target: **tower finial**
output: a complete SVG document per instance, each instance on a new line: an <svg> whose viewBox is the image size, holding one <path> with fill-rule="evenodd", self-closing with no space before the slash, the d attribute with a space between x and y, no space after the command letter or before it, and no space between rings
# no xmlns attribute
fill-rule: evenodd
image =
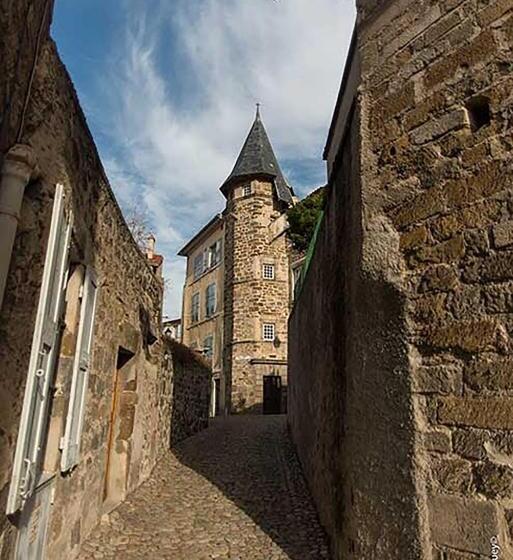
<svg viewBox="0 0 513 560"><path fill-rule="evenodd" d="M256 104L256 119L260 119L260 110L261 104L262 103L258 102Z"/></svg>

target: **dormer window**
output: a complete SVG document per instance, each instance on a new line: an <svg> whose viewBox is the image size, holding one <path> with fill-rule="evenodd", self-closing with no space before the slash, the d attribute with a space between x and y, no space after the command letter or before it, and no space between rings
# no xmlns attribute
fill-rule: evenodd
<svg viewBox="0 0 513 560"><path fill-rule="evenodd" d="M252 193L252 189L251 184L247 184L242 187L242 196L247 197L245 196L250 196Z"/></svg>

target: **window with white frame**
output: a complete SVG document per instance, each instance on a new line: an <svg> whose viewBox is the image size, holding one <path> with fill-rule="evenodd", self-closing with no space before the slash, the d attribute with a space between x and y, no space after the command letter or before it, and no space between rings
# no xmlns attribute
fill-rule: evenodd
<svg viewBox="0 0 513 560"><path fill-rule="evenodd" d="M191 305L191 321L194 323L199 321L200 315L200 295L201 294L197 293L192 296Z"/></svg>
<svg viewBox="0 0 513 560"><path fill-rule="evenodd" d="M248 196L252 194L252 189L251 184L247 184L242 187L242 196Z"/></svg>
<svg viewBox="0 0 513 560"><path fill-rule="evenodd" d="M266 341L274 341L275 339L275 324L273 323L264 323L262 329L263 340Z"/></svg>
<svg viewBox="0 0 513 560"><path fill-rule="evenodd" d="M209 285L206 290L206 298L205 307L206 317L211 317L216 311L216 283Z"/></svg>
<svg viewBox="0 0 513 560"><path fill-rule="evenodd" d="M81 439L85 411L88 380L91 364L91 355L98 286L95 273L91 268L87 268L81 292L80 313L77 340L73 368L71 389L64 437L63 442L61 462L61 470L65 472L77 465L79 460Z"/></svg>
<svg viewBox="0 0 513 560"><path fill-rule="evenodd" d="M263 278L267 280L274 280L275 276L275 268L273 264L264 264L263 267Z"/></svg>
<svg viewBox="0 0 513 560"><path fill-rule="evenodd" d="M63 185L57 185L55 193L50 229L32 343L26 382L24 400L19 427L6 511L7 514L12 514L21 509L34 493L36 485L41 473L42 457L48 424L49 394L57 360L60 325L64 310L64 298L69 265L69 250L72 226L72 214L66 214L64 190Z"/></svg>
<svg viewBox="0 0 513 560"><path fill-rule="evenodd" d="M204 255L202 254L198 254L194 259L194 279L200 278L199 277L203 273L204 267Z"/></svg>
<svg viewBox="0 0 513 560"><path fill-rule="evenodd" d="M213 342L214 340L213 335L209 335L204 339L203 348L203 352L206 357L211 358L212 358L213 354Z"/></svg>

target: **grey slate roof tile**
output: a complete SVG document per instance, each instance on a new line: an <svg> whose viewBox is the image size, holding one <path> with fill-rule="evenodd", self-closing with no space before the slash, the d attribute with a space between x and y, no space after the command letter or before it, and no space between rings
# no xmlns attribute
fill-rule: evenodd
<svg viewBox="0 0 513 560"><path fill-rule="evenodd" d="M230 175L221 187L222 192L226 192L228 186L234 181L257 175L266 175L274 177L277 195L280 200L288 204L293 204L293 191L287 182L281 170L258 110L257 115L250 131L237 160L234 168Z"/></svg>

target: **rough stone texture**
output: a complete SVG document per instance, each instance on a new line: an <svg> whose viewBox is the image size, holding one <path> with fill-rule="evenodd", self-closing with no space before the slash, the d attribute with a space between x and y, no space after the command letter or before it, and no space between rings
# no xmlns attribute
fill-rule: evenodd
<svg viewBox="0 0 513 560"><path fill-rule="evenodd" d="M251 180L252 195L242 196L243 183L236 183L227 195L227 203L225 211L225 281L224 304L224 356L223 367L227 380L227 408L233 412L261 412L263 401L263 376L274 374L281 375L283 386L287 385L287 350L288 328L287 321L290 309L290 264L291 246L286 234L283 219L284 206L277 198L273 182L266 180ZM262 327L264 323L275 323L275 333L279 342L262 341ZM263 263L275 264L275 279L271 281L262 278ZM254 363L255 358L268 361L267 365Z"/></svg>
<svg viewBox="0 0 513 560"><path fill-rule="evenodd" d="M46 472L55 475L55 499L50 518L47 558L74 558L80 543L100 519L104 506L104 489L109 451L123 449L123 468L117 471L122 489L117 501L148 477L159 455L169 442L170 408L170 386L165 370L161 368L162 345L159 337L163 283L154 273L132 238L108 183L70 79L48 34L50 3L44 20L32 87L28 90L28 76L32 67L45 2L11 1L0 2L0 63L2 78L0 82L1 144L2 154L17 140L31 146L37 155L41 177L26 188L0 321L0 532L0 558L11 558L16 538L16 519L8 520L4 514L27 375L30 347L38 300L55 186L58 182L64 185L67 207L75 216L66 314L59 363L54 381L43 467ZM73 282L74 273L86 265L94 268L100 282L80 460L78 466L66 476L60 474L59 440L63 433L68 404L77 327L77 288ZM124 348L132 357L122 370L117 370L118 347ZM149 329L158 336L155 344L149 345ZM21 109L29 92L26 115L21 119Z"/></svg>
<svg viewBox="0 0 513 560"><path fill-rule="evenodd" d="M167 352L167 367L170 372L172 397L171 429L170 440L171 445L174 445L208 426L211 391L211 384L212 372L210 366L205 359L185 346L171 339L165 339L165 348Z"/></svg>
<svg viewBox="0 0 513 560"><path fill-rule="evenodd" d="M286 235L287 222L285 213L291 200L290 188L286 185L259 115L244 146L235 169L221 189L227 200L225 210L186 244L180 253L188 259L184 294L183 317L183 343L202 349L205 337L213 334L214 344L212 360L215 381L219 388L219 400L216 407L221 414L238 413L261 413L263 409L265 376L277 375L281 377L281 411L285 413L286 408L288 315L290 311L292 284L291 266L296 253ZM222 261L195 278L194 259L205 254L211 244L219 239L222 243ZM211 283L216 283L217 303L216 313L206 318L205 307L206 288ZM264 341L262 332L264 323L275 324L275 341ZM200 296L200 312L198 320L191 321L192 298L196 295ZM263 264L274 265L274 279L263 279ZM250 186L251 194L244 193L244 188ZM277 173L268 173L274 167Z"/></svg>
<svg viewBox="0 0 513 560"><path fill-rule="evenodd" d="M506 443L513 435L510 355L513 329L512 174L511 140L513 3L509 0L359 0L358 34L350 64L361 76L358 89L347 80L340 107L353 106L352 117L337 109L334 122L337 130L345 127L345 136L338 146L327 145L330 180L327 213L307 278L291 317L289 359L290 425L322 520L333 542L335 558L434 559L491 557L490 537L497 535L505 559L513 555L503 516L513 495L511 484L512 454Z"/></svg>
<svg viewBox="0 0 513 560"><path fill-rule="evenodd" d="M181 443L158 464L150 479L116 510L106 517L82 548L80 560L106 559L233 560L320 560L329 558L325 535L319 523L292 445L287 433L284 417L236 417L215 419L209 429Z"/></svg>

